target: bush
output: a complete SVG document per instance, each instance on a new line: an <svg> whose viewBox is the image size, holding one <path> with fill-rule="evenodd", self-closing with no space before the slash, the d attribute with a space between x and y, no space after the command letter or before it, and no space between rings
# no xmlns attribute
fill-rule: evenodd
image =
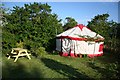
<svg viewBox="0 0 120 80"><path fill-rule="evenodd" d="M21 41L19 42L17 42L16 45L18 48L23 48L24 47L24 43Z"/></svg>
<svg viewBox="0 0 120 80"><path fill-rule="evenodd" d="M44 47L39 47L36 51L37 56L43 56L48 53L46 52Z"/></svg>
<svg viewBox="0 0 120 80"><path fill-rule="evenodd" d="M119 66L118 62L114 62L116 63L112 63L106 66L109 72L107 73L110 79L119 79L119 76L117 74L119 73L118 68L119 70ZM111 74L112 73L114 74Z"/></svg>
<svg viewBox="0 0 120 80"><path fill-rule="evenodd" d="M10 14L6 14L5 17L7 21L7 23L3 29L3 39L2 44L3 42L3 46L4 52L6 49L9 50L14 47L20 47L25 48L31 51L31 53L39 54L40 51L44 51L40 53L44 53L46 49L46 51L52 51L55 47L55 40L53 41L56 35L56 30L58 30L57 33L59 33L63 31L62 24L60 22L62 21L57 19L58 16L56 14L52 14L51 12L51 8L48 4L34 3L32 4L24 5L24 9L23 7L14 7L14 12L13 10ZM40 6L45 6L42 8L37 8L33 9L33 7L42 7ZM23 42L18 42L18 41L22 41ZM20 15L21 13L22 15L22 16ZM40 47L41 46L43 47Z"/></svg>

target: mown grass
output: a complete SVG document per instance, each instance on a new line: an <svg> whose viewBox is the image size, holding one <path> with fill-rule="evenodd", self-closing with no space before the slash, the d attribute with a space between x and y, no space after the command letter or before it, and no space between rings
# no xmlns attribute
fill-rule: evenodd
<svg viewBox="0 0 120 80"><path fill-rule="evenodd" d="M87 58L89 57L81 58L63 57L57 55L48 54L37 58L33 56L30 56L33 58L30 60L25 57L23 57L19 58L17 62L15 63L14 64L13 59L8 60L7 57L3 56L2 61L2 77L5 78L24 78L32 78L36 79L38 78L45 79L58 78L79 79L79 80L84 79L93 79L97 80L106 79L118 79L117 72L116 63L114 66L114 64L116 61L115 57L110 56L113 54L106 54L100 57L94 58Z"/></svg>

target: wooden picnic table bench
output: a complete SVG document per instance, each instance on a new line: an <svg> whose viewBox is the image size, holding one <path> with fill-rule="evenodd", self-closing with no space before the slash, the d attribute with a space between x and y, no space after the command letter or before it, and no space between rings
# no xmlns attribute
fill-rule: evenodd
<svg viewBox="0 0 120 80"><path fill-rule="evenodd" d="M9 60L11 57L15 57L15 60L14 61L15 63L20 56L27 56L29 60L30 58L31 60L30 55L32 54L28 54L28 50L27 49L19 48L12 48L11 52L8 57Z"/></svg>

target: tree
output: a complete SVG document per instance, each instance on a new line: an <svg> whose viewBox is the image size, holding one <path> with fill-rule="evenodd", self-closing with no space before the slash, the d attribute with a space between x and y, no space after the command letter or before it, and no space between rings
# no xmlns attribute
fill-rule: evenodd
<svg viewBox="0 0 120 80"><path fill-rule="evenodd" d="M116 27L116 40L117 38L116 42L116 46L119 52L120 48L120 23L118 23Z"/></svg>
<svg viewBox="0 0 120 80"><path fill-rule="evenodd" d="M101 14L103 15L98 15L94 17L91 21L89 21L87 26L92 30L98 33L99 34L100 34L106 38L110 37L109 36L109 35L108 31L110 27L108 21L107 22L109 15L110 14Z"/></svg>
<svg viewBox="0 0 120 80"><path fill-rule="evenodd" d="M67 24L66 22L64 26L63 25L64 30L70 29L71 28L77 25L77 23L74 18L68 17L64 18L67 20Z"/></svg>
<svg viewBox="0 0 120 80"><path fill-rule="evenodd" d="M117 33L116 37L120 40L120 23L118 23L116 30L117 30L116 33Z"/></svg>
<svg viewBox="0 0 120 80"><path fill-rule="evenodd" d="M3 16L6 15L8 14L4 12L6 12L10 9L6 8L4 8L4 4L0 4L0 17L1 15L0 20L0 27L3 27L6 23L7 25L7 21L5 17Z"/></svg>
<svg viewBox="0 0 120 80"><path fill-rule="evenodd" d="M89 21L87 26L92 30L99 34L101 34L105 39L105 45L109 46L110 48L114 48L115 49L116 48L116 44L118 44L115 42L118 42L117 38L119 30L118 32L117 28L119 28L117 23L112 20L113 21L108 21L109 14L101 14L103 15L98 15L94 17L91 21Z"/></svg>
<svg viewBox="0 0 120 80"><path fill-rule="evenodd" d="M16 6L12 8L14 8L9 15L5 15L5 19L6 17L8 24L2 29L4 30L3 37L3 48L7 47L8 49L9 48L16 47L16 43L22 41L24 45L24 47L30 50L34 50L40 47L44 47L45 48L49 51L53 49L55 45L55 40L52 41L52 42L50 41L56 37L56 30L59 30L57 31L58 33L62 32L62 24L59 22L61 21L56 18L59 17L55 14L51 14L51 5L50 7L47 3L45 4L38 3L34 3L32 4L25 4L24 7L22 7ZM7 41L8 39L11 40L11 43ZM11 36L6 36L9 34ZM8 43L10 46L8 47ZM13 46L10 44L14 44ZM12 38L9 37L12 36ZM14 40L13 42L12 40Z"/></svg>

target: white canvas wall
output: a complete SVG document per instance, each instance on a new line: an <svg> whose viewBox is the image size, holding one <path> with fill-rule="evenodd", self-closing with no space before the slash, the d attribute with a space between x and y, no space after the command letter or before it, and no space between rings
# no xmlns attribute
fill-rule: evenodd
<svg viewBox="0 0 120 80"><path fill-rule="evenodd" d="M103 44L103 42L101 42L97 43L99 42L95 43L97 42L92 42L86 41L88 42L84 41L72 40L65 38L63 40L62 38L62 43L61 43L61 39L56 39L56 44L57 42L56 46L56 50L61 51L61 47L62 49L62 53L63 52L71 53L70 52L71 49L72 53L79 54L100 54L104 52L99 52L99 50L100 44ZM61 46L62 44L62 47Z"/></svg>

